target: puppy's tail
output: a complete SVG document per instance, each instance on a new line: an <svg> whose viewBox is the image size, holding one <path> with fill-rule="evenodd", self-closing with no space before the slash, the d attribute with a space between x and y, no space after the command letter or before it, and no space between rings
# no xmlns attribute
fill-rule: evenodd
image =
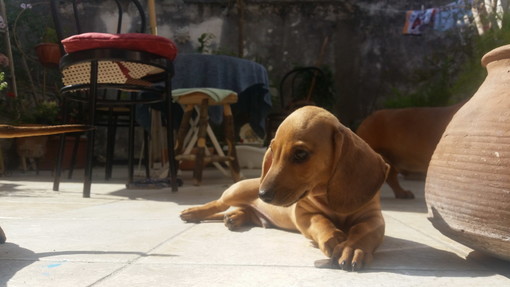
<svg viewBox="0 0 510 287"><path fill-rule="evenodd" d="M18 126L4 125L0 125L0 138L9 138L26 137L33 136L50 135L66 133L73 132L81 132L88 131L94 128L91 126L76 124L71 124L69 125L58 125L50 126L34 125Z"/></svg>

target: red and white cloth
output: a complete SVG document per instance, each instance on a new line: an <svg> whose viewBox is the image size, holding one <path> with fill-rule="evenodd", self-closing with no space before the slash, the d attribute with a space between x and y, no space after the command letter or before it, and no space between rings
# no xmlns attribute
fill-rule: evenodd
<svg viewBox="0 0 510 287"><path fill-rule="evenodd" d="M434 16L437 11L437 8L428 8L430 9L418 10L411 10L406 12L406 19L404 27L402 33L407 34L420 35L423 31L429 24L433 23Z"/></svg>

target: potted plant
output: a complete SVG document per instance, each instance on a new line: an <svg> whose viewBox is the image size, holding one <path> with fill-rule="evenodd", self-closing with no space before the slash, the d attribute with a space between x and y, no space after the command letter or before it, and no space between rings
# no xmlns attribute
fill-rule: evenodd
<svg viewBox="0 0 510 287"><path fill-rule="evenodd" d="M35 47L36 54L40 62L43 66L50 67L58 67L62 54L55 29L47 27L43 35L42 39L42 43L37 44Z"/></svg>

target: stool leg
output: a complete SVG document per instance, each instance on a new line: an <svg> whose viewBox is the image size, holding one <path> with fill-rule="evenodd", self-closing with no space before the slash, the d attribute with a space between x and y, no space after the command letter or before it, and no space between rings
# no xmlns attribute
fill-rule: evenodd
<svg viewBox="0 0 510 287"><path fill-rule="evenodd" d="M227 156L234 158L229 161L229 166L231 173L233 181L236 182L240 180L240 168L237 155L235 144L234 124L233 117L230 105L224 105L224 120L223 118L224 123L225 137L228 148L228 152Z"/></svg>
<svg viewBox="0 0 510 287"><path fill-rule="evenodd" d="M198 186L201 184L203 168L204 168L204 160L206 144L206 136L208 120L208 99L203 99L200 106L199 126L197 146L197 151L193 176L194 180L194 185Z"/></svg>
<svg viewBox="0 0 510 287"><path fill-rule="evenodd" d="M185 145L184 141L187 133L190 128L190 122L193 112L193 105L187 105L184 110L184 112L182 120L179 129L177 139L176 148L175 146L176 152L176 154L179 155L183 153L185 146Z"/></svg>

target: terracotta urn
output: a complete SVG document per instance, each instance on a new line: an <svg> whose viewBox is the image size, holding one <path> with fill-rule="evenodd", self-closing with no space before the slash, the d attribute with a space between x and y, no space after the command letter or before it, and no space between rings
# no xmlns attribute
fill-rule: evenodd
<svg viewBox="0 0 510 287"><path fill-rule="evenodd" d="M445 235L473 249L487 253L506 260L510 260L510 44L493 50L482 57L482 65L489 71L486 79L471 99L456 113L447 127L433 154L427 174L425 192L429 218L433 225Z"/></svg>

